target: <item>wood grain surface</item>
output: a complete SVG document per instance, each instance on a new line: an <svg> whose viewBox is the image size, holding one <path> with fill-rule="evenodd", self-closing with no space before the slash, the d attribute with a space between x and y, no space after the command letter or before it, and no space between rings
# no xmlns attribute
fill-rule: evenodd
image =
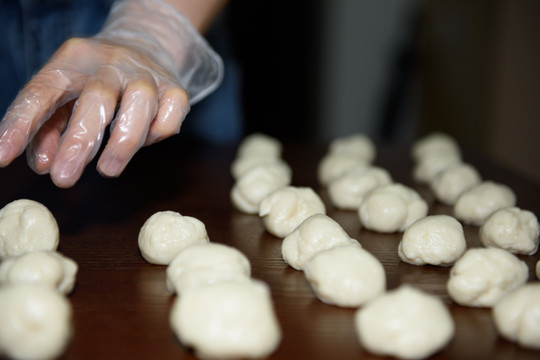
<svg viewBox="0 0 540 360"><path fill-rule="evenodd" d="M195 217L204 222L211 241L228 244L241 250L251 261L253 277L264 281L270 286L276 311L283 333L283 340L271 359L379 359L362 349L356 337L353 321L354 310L324 304L315 297L302 273L287 266L281 258L281 240L265 232L259 216L239 213L233 209L228 195L234 182L230 174L230 165L235 155L235 148L207 146L174 140L141 149L120 179L104 179L95 172L95 163L91 163L80 182L70 189L57 189L47 176L34 175L21 157L8 167L0 170L0 207L15 199L28 198L41 202L52 211L60 227L60 251L75 260L79 266L75 290L69 297L73 310L74 335L62 359L196 359L191 350L183 347L175 337L169 324L169 314L174 298L165 288L165 266L150 265L140 255L137 244L138 233L145 220L157 211L170 210ZM388 290L407 282L439 297L448 305L456 325L455 338L433 359L540 359L540 353L522 348L499 337L496 332L489 309L468 308L454 304L445 290L450 268L446 267L408 265L398 259L397 248L402 234L382 234L362 229L355 212L337 210L330 205L326 192L317 183L316 166L326 151L325 144L289 143L284 145L283 157L293 169L293 185L313 187L325 201L328 215L340 223L347 233L380 259L386 271ZM519 206L540 215L540 186L501 168L475 151L464 149L464 160L476 166L483 177L506 184L516 192ZM436 202L428 188L415 185L411 178L413 164L407 147L379 144L375 164L386 168L395 180L417 189L430 205L430 214L451 214L451 209ZM478 227L464 225L468 247L479 247ZM530 267L530 281L538 282L533 269L540 257L536 255L520 256Z"/></svg>

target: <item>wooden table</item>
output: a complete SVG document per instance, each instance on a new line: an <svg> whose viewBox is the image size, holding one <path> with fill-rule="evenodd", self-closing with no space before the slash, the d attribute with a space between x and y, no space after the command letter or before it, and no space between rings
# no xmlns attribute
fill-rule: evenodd
<svg viewBox="0 0 540 360"><path fill-rule="evenodd" d="M165 288L165 267L148 264L140 255L137 244L138 233L145 220L157 211L172 210L204 221L211 241L229 244L243 251L251 261L253 277L267 282L271 288L275 307L283 332L283 340L271 359L377 359L363 350L357 341L353 323L354 310L324 304L314 296L302 272L290 268L282 261L280 249L281 240L266 233L258 216L242 214L232 208L229 195L233 182L229 167L235 155L235 147L213 147L187 143L180 137L144 149L138 153L124 174L119 179L103 179L97 173L92 162L77 186L68 190L55 188L47 177L32 174L21 157L8 168L0 169L0 207L18 198L29 198L43 203L53 212L60 226L60 251L75 260L79 266L76 288L69 298L73 307L74 335L62 359L193 359L194 355L177 341L169 325L169 313L174 298ZM326 150L326 146L296 143L285 144L283 157L293 168L293 185L314 187L326 203L328 215L338 221L349 234L380 259L385 267L389 290L403 283L410 283L439 297L449 306L456 325L454 340L434 359L540 359L540 353L524 349L498 337L492 321L490 310L470 308L454 305L444 289L450 268L407 265L399 260L396 250L401 234L380 234L362 229L355 212L335 210L329 203L325 191L317 184L316 167ZM480 154L464 151L465 160L475 165L484 178L507 184L516 192L519 206L540 215L540 186L498 167ZM431 213L451 213L451 209L435 202L429 190L415 185L411 179L412 164L408 147L379 145L376 164L389 170L395 180L414 187L429 201ZM479 246L478 227L464 226L469 246ZM530 281L538 281L534 274L534 266L539 259L537 255L520 257L530 266Z"/></svg>

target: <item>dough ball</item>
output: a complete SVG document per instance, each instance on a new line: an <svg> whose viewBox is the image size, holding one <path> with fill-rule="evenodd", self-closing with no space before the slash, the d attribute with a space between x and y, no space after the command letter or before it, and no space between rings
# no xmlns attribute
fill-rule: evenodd
<svg viewBox="0 0 540 360"><path fill-rule="evenodd" d="M509 251L516 254L531 255L535 254L538 248L540 228L537 217L532 212L515 207L506 207L498 210L491 214L480 228L479 235L482 244L487 247L498 247Z"/></svg>
<svg viewBox="0 0 540 360"><path fill-rule="evenodd" d="M358 211L359 218L362 225L367 229L379 232L388 233L400 231L404 231L407 227L415 221L427 215L428 209L427 202L415 191L411 188L399 183L394 183L388 185L380 186L367 193Z"/></svg>
<svg viewBox="0 0 540 360"><path fill-rule="evenodd" d="M428 156L434 153L455 153L461 155L461 152L458 144L456 140L448 134L440 132L433 132L423 137L415 142L412 147L412 156L413 160L417 162L421 160L423 157Z"/></svg>
<svg viewBox="0 0 540 360"><path fill-rule="evenodd" d="M436 199L442 203L448 205L454 205L458 197L466 190L478 184L482 181L479 172L472 165L465 163L458 163L443 170L435 176L429 186L434 194Z"/></svg>
<svg viewBox="0 0 540 360"><path fill-rule="evenodd" d="M13 284L0 287L0 349L12 359L32 359L36 360L57 358L63 353L71 337L72 327L71 318L72 312L71 305L67 299L57 291L49 287L35 284Z"/></svg>
<svg viewBox="0 0 540 360"><path fill-rule="evenodd" d="M250 263L246 256L236 248L222 244L209 242L189 246L180 251L167 267L166 274L166 282L168 290L174 293L183 293L191 288L196 286L209 285L224 281L248 279L251 273L251 268Z"/></svg>
<svg viewBox="0 0 540 360"><path fill-rule="evenodd" d="M528 278L529 272L527 265L514 255L505 250L497 248L473 248L467 250L461 258L455 263L450 272L450 276L447 285L447 290L451 298L457 303L464 306L479 307L490 307L497 303L504 295L526 282Z"/></svg>
<svg viewBox="0 0 540 360"><path fill-rule="evenodd" d="M292 171L290 167L283 159L279 158L270 157L250 156L246 156L242 157L238 157L233 160L231 166L231 173L234 179L234 180L238 180L242 174L254 167L264 165L281 166L283 170L292 174Z"/></svg>
<svg viewBox="0 0 540 360"><path fill-rule="evenodd" d="M6 258L0 264L0 285L20 283L34 283L46 285L57 290L63 294L68 294L74 289L76 275L78 270L78 266L75 261L55 251L34 251L17 256Z"/></svg>
<svg viewBox="0 0 540 360"><path fill-rule="evenodd" d="M256 132L246 136L242 141L237 149L236 157L251 157L274 158L280 158L282 153L282 144L277 138L261 133Z"/></svg>
<svg viewBox="0 0 540 360"><path fill-rule="evenodd" d="M360 158L366 163L372 163L376 155L376 147L373 141L366 135L362 133L355 133L350 135L339 137L331 141L328 153L336 155L347 155Z"/></svg>
<svg viewBox="0 0 540 360"><path fill-rule="evenodd" d="M56 221L54 217L47 207L40 203L32 200L24 199L18 199L4 206L0 211L0 259L10 256L20 255L27 252L39 250L44 250L49 251L57 249L59 242L59 229Z"/></svg>
<svg viewBox="0 0 540 360"><path fill-rule="evenodd" d="M358 310L355 315L355 324L357 335L362 346L371 353L381 356L391 356L404 359L419 359L428 357L439 351L449 343L454 336L455 328L453 320L449 311L440 299L407 285L404 285L395 290L389 291L385 294L377 298Z"/></svg>
<svg viewBox="0 0 540 360"><path fill-rule="evenodd" d="M482 225L488 216L495 211L504 207L511 207L516 205L516 197L513 191L506 185L490 181L484 181L479 184L472 187L465 191L459 196L454 205L453 210L455 217L465 223L475 225Z"/></svg>
<svg viewBox="0 0 540 360"><path fill-rule="evenodd" d="M138 238L138 244L141 254L146 261L153 264L164 265L168 265L173 258L183 249L188 246L197 243L207 243L209 240L205 226L201 221L193 217L185 216L173 211L159 211L150 216L143 225L140 230Z"/></svg>
<svg viewBox="0 0 540 360"><path fill-rule="evenodd" d="M268 232L275 236L283 238L291 232L301 223L310 216L318 213L322 214L326 213L325 205L317 193L311 187L302 187L288 186L277 190L270 194L261 201L259 208L259 214L263 219L264 226Z"/></svg>
<svg viewBox="0 0 540 360"><path fill-rule="evenodd" d="M455 152L433 152L435 153L426 154L414 164L413 173L413 179L418 182L428 184L433 181L438 174L445 170L462 162L461 155Z"/></svg>
<svg viewBox="0 0 540 360"><path fill-rule="evenodd" d="M290 169L278 164L267 164L253 167L241 175L234 185L231 191L231 200L236 209L242 212L250 214L257 214L260 203L262 199L275 190L290 185L291 179L291 174Z"/></svg>
<svg viewBox="0 0 540 360"><path fill-rule="evenodd" d="M338 208L346 210L357 210L360 206L366 194L373 189L379 186L392 183L392 179L388 171L382 168L374 166L362 167L352 169L341 176L335 179L328 184L328 193L331 203Z"/></svg>
<svg viewBox="0 0 540 360"><path fill-rule="evenodd" d="M317 252L314 256L305 266L304 270L306 277L317 297L323 302L343 307L358 307L383 294L386 289L386 274L381 262L373 255L361 247L348 245L350 246L338 246Z"/></svg>
<svg viewBox="0 0 540 360"><path fill-rule="evenodd" d="M540 283L528 283L518 288L507 295L503 298L493 307L492 312L495 325L497 330L500 335L508 340L516 342L523 347L538 350L540 349Z"/></svg>
<svg viewBox="0 0 540 360"><path fill-rule="evenodd" d="M305 220L283 239L281 250L283 258L288 265L298 270L302 270L307 262L318 252L337 246L344 245L358 244L359 245L357 241L352 239L336 221L324 214L316 214L309 217Z"/></svg>
<svg viewBox="0 0 540 360"><path fill-rule="evenodd" d="M447 215L431 215L420 219L409 226L405 231L398 247L398 254L401 260L407 263L418 265L423 265L427 264L445 266L452 265L466 250L466 242L462 225L459 221L452 217Z"/></svg>
<svg viewBox="0 0 540 360"><path fill-rule="evenodd" d="M317 175L319 183L324 186L328 185L332 181L349 171L356 168L368 167L370 164L360 157L342 154L327 154L320 161L317 168Z"/></svg>
<svg viewBox="0 0 540 360"><path fill-rule="evenodd" d="M261 358L270 355L278 346L281 340L281 330L275 314L268 286L260 281L252 280L248 282L226 282L212 285L193 288L175 299L172 309L170 319L171 325L180 342L188 347L192 347L198 356L205 359Z"/></svg>

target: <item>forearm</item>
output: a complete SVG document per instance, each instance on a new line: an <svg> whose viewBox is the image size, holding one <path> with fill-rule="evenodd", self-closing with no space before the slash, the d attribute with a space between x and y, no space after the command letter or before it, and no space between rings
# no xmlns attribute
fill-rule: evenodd
<svg viewBox="0 0 540 360"><path fill-rule="evenodd" d="M172 5L185 15L200 33L204 33L209 28L213 21L228 2L228 0L164 0Z"/></svg>

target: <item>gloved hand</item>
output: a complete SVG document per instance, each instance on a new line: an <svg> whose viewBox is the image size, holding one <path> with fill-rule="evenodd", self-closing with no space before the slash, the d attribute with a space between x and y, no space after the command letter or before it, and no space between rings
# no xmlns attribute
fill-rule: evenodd
<svg viewBox="0 0 540 360"><path fill-rule="evenodd" d="M157 142L179 132L181 123L192 105L214 90L222 79L223 67L220 57L214 52L185 16L163 0L124 0L115 4L101 32L92 38L73 38L64 43L41 70L35 75L17 96L0 125L0 166L7 166L26 149L28 164L38 174L50 173L51 178L58 187L71 187L79 179L85 167L96 155L100 147L105 129L110 125L111 135L98 160L97 169L103 176L114 177L120 174L137 151L143 146Z"/></svg>

